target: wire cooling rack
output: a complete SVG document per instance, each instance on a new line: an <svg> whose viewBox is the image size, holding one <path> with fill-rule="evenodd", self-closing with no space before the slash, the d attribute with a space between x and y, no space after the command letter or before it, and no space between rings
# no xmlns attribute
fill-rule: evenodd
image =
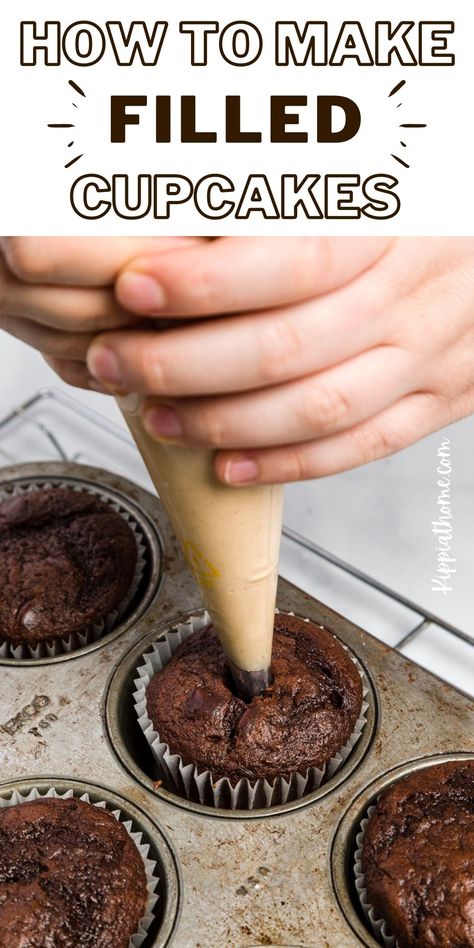
<svg viewBox="0 0 474 948"><path fill-rule="evenodd" d="M152 489L151 484L133 440L126 430L65 392L54 389L43 389L0 419L0 464L9 464L40 460L66 460L103 467L125 475ZM473 646L474 640L469 634L391 588L288 527L284 525L283 532L286 541L297 550L306 552L354 579L366 590L373 590L410 612L413 623L393 645L402 652L430 629L435 629Z"/></svg>

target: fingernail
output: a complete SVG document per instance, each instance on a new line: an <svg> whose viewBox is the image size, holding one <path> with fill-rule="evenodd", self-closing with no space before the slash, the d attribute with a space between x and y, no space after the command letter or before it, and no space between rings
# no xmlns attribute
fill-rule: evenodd
<svg viewBox="0 0 474 948"><path fill-rule="evenodd" d="M161 286L152 276L134 271L127 271L120 276L117 282L116 292L117 297L124 308L142 313L157 314L164 308L166 302L164 290Z"/></svg>
<svg viewBox="0 0 474 948"><path fill-rule="evenodd" d="M102 394L110 395L111 393L110 389L105 386L96 379L90 378L88 382L89 388L93 391Z"/></svg>
<svg viewBox="0 0 474 948"><path fill-rule="evenodd" d="M171 438L174 439L179 438L183 432L182 426L174 408L168 405L161 405L157 407L149 410L144 417L144 423L147 430L155 437Z"/></svg>
<svg viewBox="0 0 474 948"><path fill-rule="evenodd" d="M114 351L106 346L100 344L96 345L92 345L87 354L87 366L89 371L93 377L103 382L118 385L122 382L119 363Z"/></svg>
<svg viewBox="0 0 474 948"><path fill-rule="evenodd" d="M224 471L224 478L227 484L237 484L248 483L256 480L259 472L258 464L251 458L242 457L227 462Z"/></svg>

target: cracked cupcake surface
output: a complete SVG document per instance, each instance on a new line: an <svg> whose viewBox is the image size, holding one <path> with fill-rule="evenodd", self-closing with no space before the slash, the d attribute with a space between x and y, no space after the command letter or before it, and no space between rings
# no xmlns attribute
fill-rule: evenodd
<svg viewBox="0 0 474 948"><path fill-rule="evenodd" d="M162 742L167 743L172 754L179 754L185 764L194 764L201 770L211 770L214 780L227 776L235 784L241 777L252 781L263 777L270 780L297 772L304 774L311 767L322 768L347 741L353 731L362 707L362 684L360 674L346 651L329 632L294 616L276 615L272 662L272 682L269 688L247 704L236 695L228 666L217 636L210 626L189 636L162 670L154 675L146 691L147 712Z"/></svg>
<svg viewBox="0 0 474 948"><path fill-rule="evenodd" d="M128 948L130 939L136 932L144 914L147 896L145 868L138 850L122 824L107 810L76 799L41 798L37 800L0 809L0 945L8 948Z"/></svg>
<svg viewBox="0 0 474 948"><path fill-rule="evenodd" d="M474 760L445 763L417 771L388 788L380 797L366 828L361 859L368 899L379 917L385 920L402 948L474 948Z"/></svg>
<svg viewBox="0 0 474 948"><path fill-rule="evenodd" d="M133 532L120 514L94 494L59 487L25 492L0 503L0 639L14 646L24 644L33 646L40 642L63 638L74 632L81 632L92 624L105 618L124 598L131 585L137 560L137 545Z"/></svg>

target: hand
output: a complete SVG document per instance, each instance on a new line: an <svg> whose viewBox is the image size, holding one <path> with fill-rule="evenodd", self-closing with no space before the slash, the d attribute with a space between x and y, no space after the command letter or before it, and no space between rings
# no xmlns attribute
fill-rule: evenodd
<svg viewBox="0 0 474 948"><path fill-rule="evenodd" d="M396 452L435 430L471 413L474 408L474 238L401 238L391 241L360 238L244 239L226 239L135 263L119 277L116 294L121 304L141 314L200 316L251 310L244 315L207 320L162 332L114 332L97 338L89 352L88 363L92 376L128 390L157 395L144 400L144 424L155 438L217 449L216 472L221 481L237 485L291 481L333 474Z"/></svg>
<svg viewBox="0 0 474 948"><path fill-rule="evenodd" d="M104 389L88 372L85 360L90 343L98 331L122 327L137 322L137 318L126 312L115 300L113 286L115 279L127 261L146 252L162 252L187 244L187 240L150 238L0 238L0 327L43 353L51 366L65 381L83 388Z"/></svg>

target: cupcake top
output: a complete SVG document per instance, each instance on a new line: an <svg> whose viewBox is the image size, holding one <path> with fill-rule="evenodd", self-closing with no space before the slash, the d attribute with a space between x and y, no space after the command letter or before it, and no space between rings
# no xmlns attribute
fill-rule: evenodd
<svg viewBox="0 0 474 948"><path fill-rule="evenodd" d="M417 771L388 788L379 798L376 809L366 828L362 854L362 866L369 903L373 905L378 916L385 920L402 948L471 948L474 944L474 760L445 763Z"/></svg>
<svg viewBox="0 0 474 948"><path fill-rule="evenodd" d="M203 770L211 770L214 780L227 776L235 784L241 777L253 781L262 777L272 781L278 776L298 771L303 774L311 767L321 768L347 741L360 714L362 702L362 687L360 674L348 654L329 632L294 616L276 615L272 662L272 683L266 691L247 704L236 693L225 657L217 637L211 627L192 633L162 670L153 677L146 691L147 710L161 741L168 744L171 752L181 755L184 764L194 764Z"/></svg>
<svg viewBox="0 0 474 948"><path fill-rule="evenodd" d="M66 637L73 632L80 632L96 621L101 620L119 604L131 586L137 559L137 544L132 530L120 514L93 494L60 488L51 488L25 492L0 504L0 641L5 640L14 646L24 644L33 646L42 641Z"/></svg>
<svg viewBox="0 0 474 948"><path fill-rule="evenodd" d="M31 802L0 809L0 944L9 948L118 948L128 948L130 937L135 933L144 914L147 896L145 868L139 852L123 825L109 811L75 799L41 798Z"/></svg>

